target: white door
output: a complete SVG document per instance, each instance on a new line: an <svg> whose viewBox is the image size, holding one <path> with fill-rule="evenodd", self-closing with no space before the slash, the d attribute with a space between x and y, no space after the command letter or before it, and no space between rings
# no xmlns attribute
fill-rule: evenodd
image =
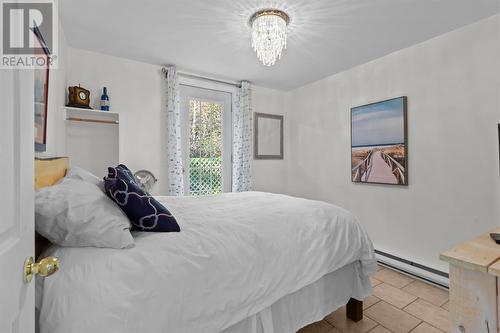
<svg viewBox="0 0 500 333"><path fill-rule="evenodd" d="M201 88L185 85L180 85L181 99L180 103L182 128L181 133L181 138L183 150L184 182L184 195L208 195L231 191L231 158L232 150L231 101L232 93L209 89Z"/></svg>
<svg viewBox="0 0 500 333"><path fill-rule="evenodd" d="M34 121L33 70L10 70L0 69L0 168L1 186L0 209L0 332L14 332L30 333L34 332L34 283L26 284L23 280L23 266L25 258L34 255Z"/></svg>

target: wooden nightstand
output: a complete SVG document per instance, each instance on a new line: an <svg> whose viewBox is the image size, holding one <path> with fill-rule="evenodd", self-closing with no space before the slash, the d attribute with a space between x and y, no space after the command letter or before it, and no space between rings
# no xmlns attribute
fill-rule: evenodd
<svg viewBox="0 0 500 333"><path fill-rule="evenodd" d="M471 240L464 242L441 254L440 259L449 263L451 329L451 333L497 333L499 326L499 302L497 291L500 281L500 246L491 239L488 232ZM500 232L499 227L491 232Z"/></svg>

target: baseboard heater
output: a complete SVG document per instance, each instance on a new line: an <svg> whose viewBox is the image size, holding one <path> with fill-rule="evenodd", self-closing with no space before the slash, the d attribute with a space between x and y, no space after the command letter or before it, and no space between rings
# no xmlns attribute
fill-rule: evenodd
<svg viewBox="0 0 500 333"><path fill-rule="evenodd" d="M378 261L384 265L399 271L405 274L415 277L422 280L433 283L442 287L449 288L449 275L445 272L440 271L430 267L384 252L383 251L375 250L376 256Z"/></svg>

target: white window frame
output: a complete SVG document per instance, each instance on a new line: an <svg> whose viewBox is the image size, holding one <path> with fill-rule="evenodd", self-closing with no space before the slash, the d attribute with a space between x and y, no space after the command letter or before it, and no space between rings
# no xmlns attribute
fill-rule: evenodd
<svg viewBox="0 0 500 333"><path fill-rule="evenodd" d="M181 76L179 80L180 88L181 131L181 140L183 161L184 189L185 195L189 195L189 183L190 179L189 174L189 134L189 98L195 98L204 101L220 103L224 105L222 119L222 157L223 161L222 166L222 192L231 192L232 182L232 143L233 139L232 126L232 102L235 91L235 88L220 84L198 80L191 78L184 78Z"/></svg>

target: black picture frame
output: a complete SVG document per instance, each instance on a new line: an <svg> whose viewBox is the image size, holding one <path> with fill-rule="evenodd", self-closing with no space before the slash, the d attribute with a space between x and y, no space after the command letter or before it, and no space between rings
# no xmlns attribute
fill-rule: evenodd
<svg viewBox="0 0 500 333"><path fill-rule="evenodd" d="M408 178L408 117L408 96L401 96L393 98L353 107L351 109L350 119L351 123L350 129L351 143L351 182L356 183L376 184L391 185L408 186L409 183ZM401 111L403 131L403 142L395 142L391 144L358 146L353 146L353 113L362 108L375 108L383 103L393 102L397 100L401 100ZM397 182L373 181L369 181L370 178L366 172L373 172L373 165L369 164L376 154L384 154L383 158L385 163L387 164L395 178ZM393 147L396 153L403 149L403 157L392 155L392 153L385 153L384 150ZM364 154L368 154L365 158L360 159ZM366 147L364 153L360 150ZM358 150L359 154L355 153L355 149ZM388 162L385 162L386 158ZM361 163L365 163L363 166Z"/></svg>
<svg viewBox="0 0 500 333"><path fill-rule="evenodd" d="M50 52L39 28L35 26L32 31L36 38L38 45L35 52L36 56L42 56L46 57L45 66L42 68L34 68L34 101L35 133L34 144L36 152L45 152L47 144L47 129L48 107L49 75L50 71L49 67L50 61Z"/></svg>

